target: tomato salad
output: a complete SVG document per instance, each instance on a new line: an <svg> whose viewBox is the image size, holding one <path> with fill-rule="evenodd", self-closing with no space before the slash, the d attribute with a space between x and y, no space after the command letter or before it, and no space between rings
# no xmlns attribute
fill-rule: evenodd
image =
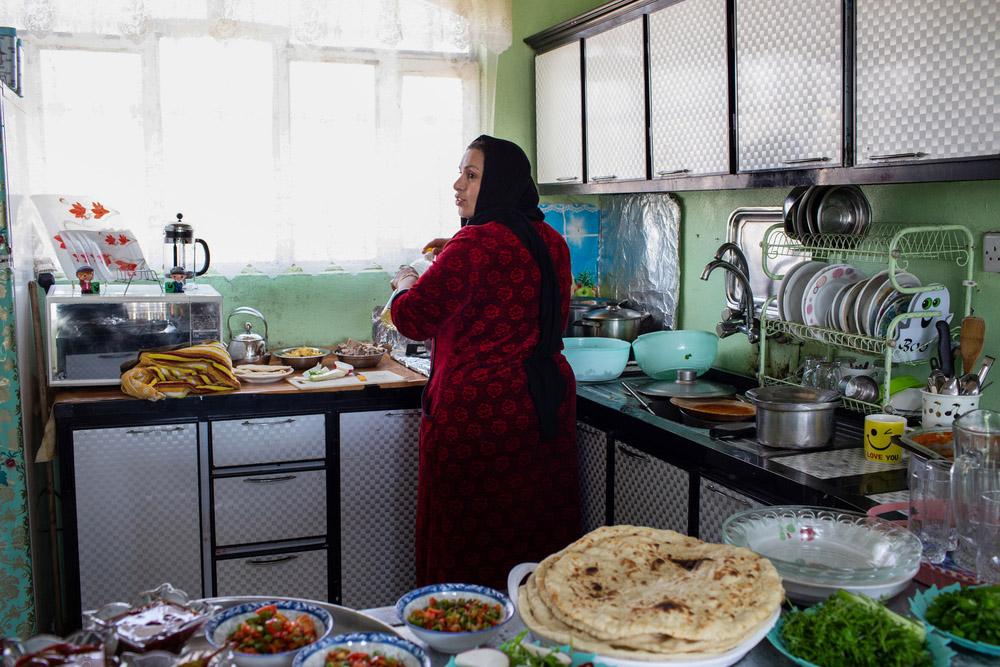
<svg viewBox="0 0 1000 667"><path fill-rule="evenodd" d="M347 648L338 648L331 651L326 655L324 667L404 667L404 662L398 659L387 657L377 652L370 654L358 651L352 651Z"/></svg>
<svg viewBox="0 0 1000 667"><path fill-rule="evenodd" d="M501 623L504 615L502 606L498 604L491 604L475 599L439 599L431 597L427 608L412 611L407 619L409 623L428 630L448 632L473 632L488 629Z"/></svg>
<svg viewBox="0 0 1000 667"><path fill-rule="evenodd" d="M256 654L272 654L295 650L316 641L318 637L314 619L307 614L302 614L293 620L282 614L275 605L267 605L259 609L255 615L242 622L235 631L228 636L227 640L237 652Z"/></svg>

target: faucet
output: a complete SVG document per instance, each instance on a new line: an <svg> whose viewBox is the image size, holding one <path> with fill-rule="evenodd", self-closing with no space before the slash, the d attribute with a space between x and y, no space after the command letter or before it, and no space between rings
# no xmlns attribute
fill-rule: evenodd
<svg viewBox="0 0 1000 667"><path fill-rule="evenodd" d="M751 288L748 277L741 269L729 262L721 259L715 258L706 265L701 276L701 280L707 280L715 269L720 268L733 274L742 287L741 307L743 310L742 317L724 317L724 320L717 325L716 332L721 339L739 332L744 333L752 345L759 340L759 322L754 316L754 303ZM728 243L719 249L718 255L723 254L727 249Z"/></svg>

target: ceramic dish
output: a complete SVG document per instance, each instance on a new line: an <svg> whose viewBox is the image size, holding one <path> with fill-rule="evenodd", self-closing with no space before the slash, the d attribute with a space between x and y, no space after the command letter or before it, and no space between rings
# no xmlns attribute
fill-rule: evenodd
<svg viewBox="0 0 1000 667"><path fill-rule="evenodd" d="M845 325L842 319L843 312L842 307L849 293L861 279L842 285L837 289L830 307L829 316L829 328L844 331Z"/></svg>
<svg viewBox="0 0 1000 667"><path fill-rule="evenodd" d="M912 614L928 627L961 647L980 653L992 656L1000 656L1000 645L990 644L966 639L936 627L927 620L926 615L928 609L934 600L941 594L959 590L963 587L959 583L955 583L940 589L935 585L925 590L917 592L909 602L909 607Z"/></svg>
<svg viewBox="0 0 1000 667"><path fill-rule="evenodd" d="M857 331L857 326L855 312L855 306L857 299L868 282L867 280L862 280L851 287L845 297L841 305L841 311L839 315L842 331L849 333L853 333Z"/></svg>
<svg viewBox="0 0 1000 667"><path fill-rule="evenodd" d="M444 583L430 585L411 591L400 598L396 604L396 611L407 627L417 638L439 652L453 654L489 643L512 617L515 611L513 603L506 595L492 588L470 584L454 584ZM449 632L430 630L418 626L408 621L411 612L427 607L431 598L442 599L473 599L492 604L499 604L504 612L501 622L494 626L480 631Z"/></svg>
<svg viewBox="0 0 1000 667"><path fill-rule="evenodd" d="M881 338L887 337L889 327L893 319L898 316L907 312L911 299L910 295L899 295L890 301L888 307L879 314L875 329L875 335ZM898 333L898 328L894 333Z"/></svg>
<svg viewBox="0 0 1000 667"><path fill-rule="evenodd" d="M787 273L783 275L781 280L778 286L778 290L776 298L776 304L780 319L784 321L789 321L787 313L784 307L786 293L788 285L791 283L793 275L803 267L811 262L805 262L795 265L790 268Z"/></svg>
<svg viewBox="0 0 1000 667"><path fill-rule="evenodd" d="M948 288L942 287L913 295L907 311L913 313L928 312L941 314L928 317L912 318L901 321L895 337L897 344L893 352L893 360L897 362L911 362L927 359L931 354L933 345L937 339L936 321L942 318L949 322L952 315L950 311L950 294Z"/></svg>
<svg viewBox="0 0 1000 667"><path fill-rule="evenodd" d="M12 667L18 663L23 665L58 664L70 666L93 667L100 665L113 665L117 640L114 633L104 630L90 629L75 632L65 638L47 634L36 635L26 640L5 637L0 643L2 647L3 663L6 667ZM68 656L62 651L58 652L59 658L53 655L56 645L64 649L71 648L78 652Z"/></svg>
<svg viewBox="0 0 1000 667"><path fill-rule="evenodd" d="M855 300L853 308L853 320L854 326L851 333L865 334L865 324L867 321L867 314L872 305L872 301L883 284L888 281L888 272L884 270L876 274L866 282Z"/></svg>
<svg viewBox="0 0 1000 667"><path fill-rule="evenodd" d="M834 297L841 289L865 276L848 264L833 264L815 273L807 285L803 297L802 310L804 323L811 326L824 326L826 322L826 316L830 313Z"/></svg>
<svg viewBox="0 0 1000 667"><path fill-rule="evenodd" d="M387 658L399 660L404 667L431 667L431 661L425 651L415 644L398 636L384 633L354 633L328 637L306 647L297 654L293 662L293 667L324 667L327 654L336 649L348 649L352 652L381 655Z"/></svg>
<svg viewBox="0 0 1000 667"><path fill-rule="evenodd" d="M781 576L788 594L820 598L824 592L831 594L838 588L868 594L884 587L889 589L913 578L920 567L921 543L914 534L889 522L860 513L805 506L774 506L742 511L730 516L723 525L722 534L725 543L747 548L770 559Z"/></svg>
<svg viewBox="0 0 1000 667"><path fill-rule="evenodd" d="M334 623L331 614L321 607L301 601L289 599L276 599L243 604L228 608L212 617L205 626L204 636L212 647L217 649L225 645L229 636L244 622L255 615L262 607L273 605L284 615L292 620L304 615L310 616L315 623L317 634L317 641L324 639L332 631ZM233 649L234 660L239 667L290 667L296 654L310 645L298 649L270 654L250 654Z"/></svg>
<svg viewBox="0 0 1000 667"><path fill-rule="evenodd" d="M801 268L786 278L788 282L784 296L784 310L787 320L801 324L804 323L802 308L804 296L809 282L815 274L829 266L826 262L811 261L801 265Z"/></svg>
<svg viewBox="0 0 1000 667"><path fill-rule="evenodd" d="M888 307L892 299L901 294L893 286L887 275L885 282L881 284L871 301L867 311L867 320L860 321L864 331L869 336L876 336L876 326L881 312ZM896 280L900 287L919 287L921 283L914 275L907 272L898 272L896 276Z"/></svg>
<svg viewBox="0 0 1000 667"><path fill-rule="evenodd" d="M925 641L927 650L931 653L933 661L932 667L948 667L951 663L952 659L956 654L947 644L946 640L932 633L927 633ZM767 636L768 640L777 650L794 663L802 667L820 667L813 663L797 657L791 653L782 638L781 631L785 621L784 616L773 628ZM805 610L805 614L815 613L813 608Z"/></svg>
<svg viewBox="0 0 1000 667"><path fill-rule="evenodd" d="M242 382L246 382L252 384L267 384L277 382L295 373L295 369L290 367L272 373L258 372L252 373L245 371L240 371L241 366L234 367L234 375Z"/></svg>

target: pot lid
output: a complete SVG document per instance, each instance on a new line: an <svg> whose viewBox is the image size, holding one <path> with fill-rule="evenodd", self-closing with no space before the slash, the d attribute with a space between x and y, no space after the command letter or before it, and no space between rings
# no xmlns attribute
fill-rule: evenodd
<svg viewBox="0 0 1000 667"><path fill-rule="evenodd" d="M616 304L609 304L609 305L589 311L584 315L584 319L605 321L618 320L635 320L644 318L644 313L631 309L622 307Z"/></svg>
<svg viewBox="0 0 1000 667"><path fill-rule="evenodd" d="M682 376L680 371L677 381L658 381L640 387L636 387L639 392L650 396L676 398L705 398L725 396L732 396L736 389L732 386L701 379L685 379L686 373Z"/></svg>
<svg viewBox="0 0 1000 667"><path fill-rule="evenodd" d="M234 341L247 342L252 342L263 341L264 339L261 335L253 332L252 329L252 323L248 322L244 322L245 332L232 337Z"/></svg>
<svg viewBox="0 0 1000 667"><path fill-rule="evenodd" d="M756 403L793 405L798 404L805 406L816 406L834 403L839 404L841 395L835 390L819 389L790 385L772 385L748 390L745 395Z"/></svg>

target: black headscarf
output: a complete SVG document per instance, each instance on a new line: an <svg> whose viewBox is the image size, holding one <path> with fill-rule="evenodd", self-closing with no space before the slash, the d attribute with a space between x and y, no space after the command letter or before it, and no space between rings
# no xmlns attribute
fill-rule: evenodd
<svg viewBox="0 0 1000 667"><path fill-rule="evenodd" d="M468 147L481 150L486 156L473 218L461 220L463 226L498 222L508 227L527 249L538 266L541 274L539 323L540 335L538 342L525 364L529 391L540 422L540 431L543 439L551 439L556 433L558 409L564 398L566 385L554 358L561 348L562 323L559 287L552 258L544 241L531 222L544 220L544 216L538 207L539 197L530 173L530 163L524 152L514 143L482 134Z"/></svg>

